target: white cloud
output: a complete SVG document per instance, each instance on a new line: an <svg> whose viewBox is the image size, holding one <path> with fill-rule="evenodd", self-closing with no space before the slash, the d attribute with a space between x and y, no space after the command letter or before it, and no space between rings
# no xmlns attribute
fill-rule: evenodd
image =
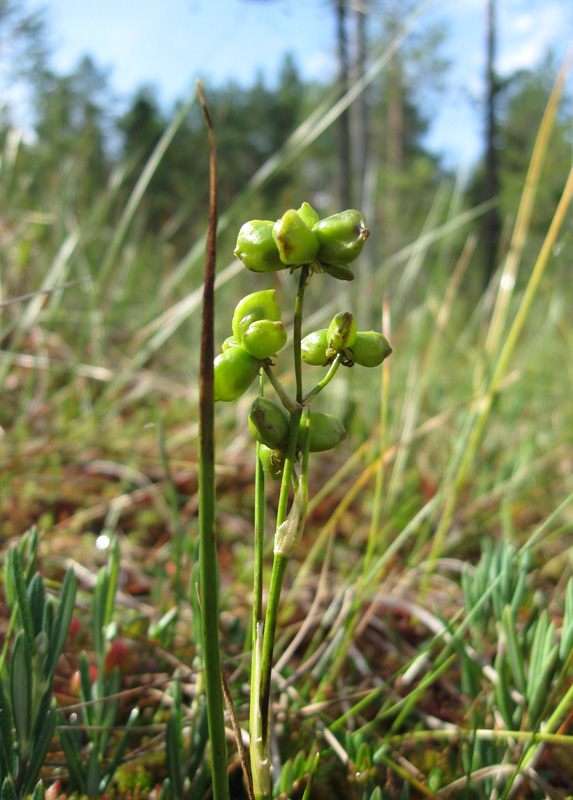
<svg viewBox="0 0 573 800"><path fill-rule="evenodd" d="M528 9L523 9L523 0L520 2L507 5L501 7L498 28L500 32L500 55L498 61L498 69L503 75L518 69L532 68L539 62L547 50L555 44L557 38L573 34L573 20L562 2L551 2L543 4L528 2ZM519 5L520 11L514 7Z"/></svg>

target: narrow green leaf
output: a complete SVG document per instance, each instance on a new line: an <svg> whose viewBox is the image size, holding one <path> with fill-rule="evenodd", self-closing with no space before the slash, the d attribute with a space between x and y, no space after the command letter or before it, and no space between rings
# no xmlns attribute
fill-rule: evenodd
<svg viewBox="0 0 573 800"><path fill-rule="evenodd" d="M510 545L502 545L502 573L503 575L501 589L501 600L504 606L511 600L514 580L515 549ZM504 608L500 608L500 619Z"/></svg>
<svg viewBox="0 0 573 800"><path fill-rule="evenodd" d="M45 688L45 690L38 703L38 697L34 696L35 710L35 719L33 720L32 739L32 745L40 735L44 725L46 715L49 713L52 705L52 694L51 687ZM35 695L37 695L37 691L36 689Z"/></svg>
<svg viewBox="0 0 573 800"><path fill-rule="evenodd" d="M306 785L302 800L309 800L313 782L319 762L319 758L320 754L317 752L314 759L308 778L307 785Z"/></svg>
<svg viewBox="0 0 573 800"><path fill-rule="evenodd" d="M98 794L98 789L101 778L101 770L99 760L99 756L97 748L92 744L90 744L88 754L86 770L86 794L90 797L96 797Z"/></svg>
<svg viewBox="0 0 573 800"><path fill-rule="evenodd" d="M103 794L121 762L127 748L131 734L131 729L137 722L139 715L139 708L134 708L130 713L126 726L125 732L114 753L106 769L106 772L99 785L99 793Z"/></svg>
<svg viewBox="0 0 573 800"><path fill-rule="evenodd" d="M0 737L0 785L4 780L5 778L11 776L11 768L7 754L5 752L3 743Z"/></svg>
<svg viewBox="0 0 573 800"><path fill-rule="evenodd" d="M106 730L101 733L100 747L99 748L101 753L105 752L113 731L119 713L120 705L120 700L118 696L114 698L105 700L101 705L100 718L100 724ZM105 692L106 697L119 694L121 688L121 676L117 666L106 683Z"/></svg>
<svg viewBox="0 0 573 800"><path fill-rule="evenodd" d="M495 688L495 696L498 707L505 724L509 729L512 723L512 717L514 709L514 704L511 698L508 685L506 667L506 660L504 654L499 650L494 663L494 668L498 675L498 682Z"/></svg>
<svg viewBox="0 0 573 800"><path fill-rule="evenodd" d="M36 571L37 552L38 544L38 530L36 526L33 526L23 538L23 544L25 544L21 551L22 562L25 558L27 562L26 571L26 582L29 583Z"/></svg>
<svg viewBox="0 0 573 800"><path fill-rule="evenodd" d="M543 645L543 662L547 659L548 655L552 649L555 642L555 635L556 633L554 624L551 622L548 627Z"/></svg>
<svg viewBox="0 0 573 800"><path fill-rule="evenodd" d="M94 719L95 707L90 703L94 698L92 689L92 685L89 662L86 653L82 650L79 661L80 683L80 687L82 702L86 704L83 709L83 716L88 727L94 725Z"/></svg>
<svg viewBox="0 0 573 800"><path fill-rule="evenodd" d="M522 602L526 587L526 583L529 571L530 557L530 553L526 549L520 561L519 570L517 578L510 603L514 617L516 617Z"/></svg>
<svg viewBox="0 0 573 800"><path fill-rule="evenodd" d="M36 785L33 792L31 796L31 800L45 800L45 789L42 779Z"/></svg>
<svg viewBox="0 0 573 800"><path fill-rule="evenodd" d="M16 595L13 577L14 576L13 559L13 548L11 547L6 556L5 563L5 595L7 604L10 609L12 609L16 601Z"/></svg>
<svg viewBox="0 0 573 800"><path fill-rule="evenodd" d="M115 605L115 596L117 587L120 565L120 552L118 539L114 539L111 549L109 559L107 566L107 573L108 577L103 620L103 625L104 629L108 626L112 618Z"/></svg>
<svg viewBox="0 0 573 800"><path fill-rule="evenodd" d="M73 569L69 569L66 573L62 586L60 597L54 621L53 620L52 633L50 639L50 647L45 669L45 677L51 679L55 670L60 655L62 651L67 638L74 609L77 590L77 578Z"/></svg>
<svg viewBox="0 0 573 800"><path fill-rule="evenodd" d="M293 779L298 780L303 777L306 766L306 759L305 755L303 751L299 751L293 761L292 767L293 771Z"/></svg>
<svg viewBox="0 0 573 800"><path fill-rule="evenodd" d="M21 629L16 636L14 643L10 668L10 684L13 719L23 758L27 756L32 726L32 662L30 650L25 632Z"/></svg>
<svg viewBox="0 0 573 800"><path fill-rule="evenodd" d="M547 653L545 660L539 672L538 679L534 686L532 693L528 697L527 712L528 724L532 730L539 722L538 718L542 711L548 699L551 681L558 657L558 648L556 644L552 650Z"/></svg>
<svg viewBox="0 0 573 800"><path fill-rule="evenodd" d="M103 633L104 627L106 598L107 594L108 577L106 569L101 569L98 573L96 579L93 596L92 619L93 650L99 660L104 658L104 637Z"/></svg>
<svg viewBox="0 0 573 800"><path fill-rule="evenodd" d="M543 648L547 631L549 624L549 619L547 611L543 610L539 617L535 626L529 661L529 665L526 694L529 699L533 693L536 685L537 685L543 662Z"/></svg>
<svg viewBox="0 0 573 800"><path fill-rule="evenodd" d="M22 627L28 641L30 652L32 652L34 647L34 632L31 612L27 594L27 588L22 566L20 554L16 548L12 548L12 555L11 562L13 583L19 610Z"/></svg>
<svg viewBox="0 0 573 800"><path fill-rule="evenodd" d="M0 794L0 800L18 800L16 792L11 778L5 778L2 787Z"/></svg>
<svg viewBox="0 0 573 800"><path fill-rule="evenodd" d="M190 759L187 766L187 774L192 775L197 772L204 757L205 752L209 739L207 704L203 703L200 711L199 722L194 733L192 741L190 743Z"/></svg>
<svg viewBox="0 0 573 800"><path fill-rule="evenodd" d="M49 641L51 641L53 628L54 617L53 608L53 604L50 602L46 602L44 606L44 616L42 624L42 630L46 635Z"/></svg>
<svg viewBox="0 0 573 800"><path fill-rule="evenodd" d="M12 763L13 741L12 732L13 724L11 711L9 702L4 691L3 681L0 679L0 737L1 745L0 752L3 756L0 755L2 762L5 775L12 774Z"/></svg>
<svg viewBox="0 0 573 800"><path fill-rule="evenodd" d="M567 585L565 595L565 605L559 649L559 657L561 662L565 663L569 657L573 646L573 578L570 578Z"/></svg>
<svg viewBox="0 0 573 800"><path fill-rule="evenodd" d="M521 694L525 693L526 686L525 669L523 657L520 646L518 641L515 618L510 605L506 605L502 614L502 627L504 634L509 662L514 678L516 687Z"/></svg>
<svg viewBox="0 0 573 800"><path fill-rule="evenodd" d="M36 785L33 792L31 796L31 800L45 800L45 789L42 779Z"/></svg>
<svg viewBox="0 0 573 800"><path fill-rule="evenodd" d="M44 618L45 598L45 589L43 580L40 573L35 573L30 582L27 591L28 601L31 612L34 638L42 631Z"/></svg>
<svg viewBox="0 0 573 800"><path fill-rule="evenodd" d="M70 789L77 792L81 795L85 793L85 778L82 763L81 751L79 745L77 732L63 729L58 729L58 736L66 762L70 778Z"/></svg>
<svg viewBox="0 0 573 800"><path fill-rule="evenodd" d="M293 769L292 760L289 759L283 766L281 770L278 782L278 793L288 796L292 790L293 784Z"/></svg>
<svg viewBox="0 0 573 800"><path fill-rule="evenodd" d="M179 721L176 714L172 712L167 720L166 733L166 759L168 775L175 797L182 797L182 782L181 769L180 746L180 732Z"/></svg>
<svg viewBox="0 0 573 800"><path fill-rule="evenodd" d="M26 772L26 776L22 786L21 794L25 797L32 791L32 787L36 784L41 768L44 766L47 753L55 733L56 719L56 711L52 708L43 717L42 724L38 731L34 739L32 748Z"/></svg>
<svg viewBox="0 0 573 800"><path fill-rule="evenodd" d="M165 778L162 785L161 790L159 797L159 800L171 800L172 796L171 790L171 786L169 778Z"/></svg>

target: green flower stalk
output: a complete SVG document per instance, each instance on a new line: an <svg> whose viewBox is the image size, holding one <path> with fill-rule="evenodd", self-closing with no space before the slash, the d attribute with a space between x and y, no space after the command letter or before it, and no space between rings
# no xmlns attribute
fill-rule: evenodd
<svg viewBox="0 0 573 800"><path fill-rule="evenodd" d="M281 591L289 560L295 556L305 525L308 502L309 454L333 449L345 438L346 432L341 422L331 414L309 410L314 397L325 389L341 366L377 366L392 351L381 333L358 331L357 322L349 310L336 314L328 327L311 333L303 339L301 334L305 291L314 275L350 281L354 276L350 264L358 257L369 234L363 215L352 209L321 220L309 203L302 203L298 210L290 209L276 222L256 220L245 223L239 231L235 254L249 270L262 273L288 268L299 271L293 326L293 356L296 391L294 398L284 388L275 373L275 356L282 358L287 335L281 320L281 311L274 291L266 289L247 295L236 306L232 321L233 336L223 342L223 352L215 360L215 398L226 401L237 399L248 390L256 376L260 374L259 394L252 403L247 425L257 444L257 462L255 492L255 551L254 566L250 721L250 755L253 789L256 800L270 800L272 783L270 759L270 703L273 654ZM266 477L281 482L273 547L273 560L266 610L263 604L263 563ZM305 394L303 384L303 364L329 368L323 378ZM277 400L264 396L266 380L276 392Z"/></svg>

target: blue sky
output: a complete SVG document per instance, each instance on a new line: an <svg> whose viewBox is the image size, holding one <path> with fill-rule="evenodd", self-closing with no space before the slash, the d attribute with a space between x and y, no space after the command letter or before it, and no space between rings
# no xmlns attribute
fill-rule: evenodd
<svg viewBox="0 0 573 800"><path fill-rule="evenodd" d="M304 78L328 80L334 78L334 19L328 0L163 0L46 0L29 0L28 9L44 7L53 45L55 69L65 72L71 70L83 54L90 53L99 65L110 69L110 83L119 97L127 98L141 84L155 84L164 108L186 95L198 76L206 76L217 85L231 78L248 85L260 70L271 85L286 52L292 52ZM432 148L445 154L449 165L469 163L479 155L481 127L479 102L483 94L485 19L485 0L435 0L419 22L421 27L431 22L443 23L447 33L441 54L452 62L444 93L429 95L434 120L428 141ZM534 66L550 46L561 59L573 39L573 4L567 0L498 0L499 42L498 70L504 75L517 68Z"/></svg>

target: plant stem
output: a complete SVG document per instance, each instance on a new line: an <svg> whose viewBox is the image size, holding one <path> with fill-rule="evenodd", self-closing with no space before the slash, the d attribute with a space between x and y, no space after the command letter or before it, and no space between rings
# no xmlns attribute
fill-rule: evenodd
<svg viewBox="0 0 573 800"><path fill-rule="evenodd" d="M314 397L328 385L336 373L342 361L343 353L339 353L334 360L324 378L309 392L302 398L302 404L306 406Z"/></svg>
<svg viewBox="0 0 573 800"><path fill-rule="evenodd" d="M288 562L288 558L280 555L275 555L273 563L265 623L261 664L261 682L260 707L262 722L262 734L264 742L268 741L270 689L274 643L282 585Z"/></svg>
<svg viewBox="0 0 573 800"><path fill-rule="evenodd" d="M274 373L269 363L265 363L263 366L264 371L286 410L290 412L297 409L297 403L288 393Z"/></svg>
<svg viewBox="0 0 573 800"><path fill-rule="evenodd" d="M204 668L207 710L211 750L213 800L229 800L224 720L224 710L219 633L219 577L215 530L215 494L214 397L214 286L216 259L217 200L216 191L216 170L213 129L200 85L198 89L209 135L210 149L210 190L209 227L206 256L200 362L199 423L199 517L200 539L200 581Z"/></svg>
<svg viewBox="0 0 573 800"><path fill-rule="evenodd" d="M267 765L269 756L263 745L262 732L262 721L259 701L260 697L263 620L263 562L265 517L264 472L259 456L260 445L257 441L256 450L255 500L254 551L252 629L251 686L253 690L250 707L249 731L250 737L250 758L254 792L257 799L270 795L270 772ZM260 387L260 396L263 396L264 379L261 374Z"/></svg>
<svg viewBox="0 0 573 800"><path fill-rule="evenodd" d="M267 800L271 795L270 768L270 745L269 726L271 675L274 645L280 598L288 557L275 552L273 562L268 601L263 630L253 608L253 648L251 709L250 714L251 742L251 766L256 800ZM301 347L302 315L304 294L309 278L309 267L302 266L294 313L294 356L296 383L296 404L289 404L290 418L289 441L285 457L276 523L276 531L286 521L289 493L294 474L294 463L297 452L300 422L302 414L301 400L303 396ZM264 368L274 386L272 370ZM308 447L303 469L308 470Z"/></svg>
<svg viewBox="0 0 573 800"><path fill-rule="evenodd" d="M296 399L299 404L302 403L303 392L302 381L302 363L301 352L302 330L302 316L304 293L309 280L310 273L308 266L302 266L295 305L293 337L294 361L296 385Z"/></svg>

